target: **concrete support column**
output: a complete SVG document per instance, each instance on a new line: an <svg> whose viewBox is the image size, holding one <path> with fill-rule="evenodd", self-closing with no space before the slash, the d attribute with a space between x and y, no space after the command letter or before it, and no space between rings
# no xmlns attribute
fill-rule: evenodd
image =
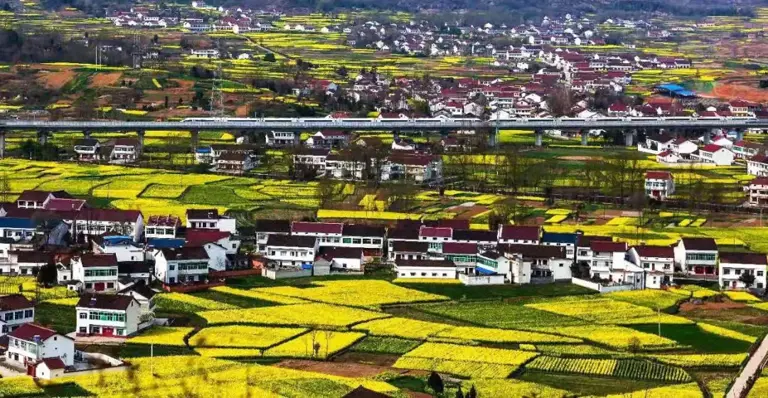
<svg viewBox="0 0 768 398"><path fill-rule="evenodd" d="M6 144L6 132L4 131L0 131L0 159L4 158L5 154Z"/></svg>
<svg viewBox="0 0 768 398"><path fill-rule="evenodd" d="M627 147L633 146L634 132L635 131L626 131L622 134L624 134L625 144L625 146L629 146Z"/></svg>
<svg viewBox="0 0 768 398"><path fill-rule="evenodd" d="M48 132L43 130L41 130L37 132L38 143L41 145L45 145L47 143L48 137Z"/></svg>
<svg viewBox="0 0 768 398"><path fill-rule="evenodd" d="M743 140L745 133L745 129L736 129L737 137L737 141L739 141Z"/></svg>
<svg viewBox="0 0 768 398"><path fill-rule="evenodd" d="M199 144L199 131L197 130L191 130L190 133L191 146L194 152L197 148Z"/></svg>
<svg viewBox="0 0 768 398"><path fill-rule="evenodd" d="M498 142L498 129L495 129L489 133L489 147L494 148L497 146Z"/></svg>
<svg viewBox="0 0 768 398"><path fill-rule="evenodd" d="M712 132L711 129L706 129L703 134L703 140L704 144L709 144L711 141L711 136Z"/></svg>
<svg viewBox="0 0 768 398"><path fill-rule="evenodd" d="M583 129L580 133L581 137L581 145L583 146L587 146L588 144L588 131L584 130Z"/></svg>
<svg viewBox="0 0 768 398"><path fill-rule="evenodd" d="M91 139L91 132L87 130L84 130L83 133L85 139Z"/></svg>
<svg viewBox="0 0 768 398"><path fill-rule="evenodd" d="M543 136L543 130L535 130L535 146L540 147L542 146Z"/></svg>
<svg viewBox="0 0 768 398"><path fill-rule="evenodd" d="M143 153L145 132L144 130L139 130L137 131L138 145L138 150L139 154Z"/></svg>

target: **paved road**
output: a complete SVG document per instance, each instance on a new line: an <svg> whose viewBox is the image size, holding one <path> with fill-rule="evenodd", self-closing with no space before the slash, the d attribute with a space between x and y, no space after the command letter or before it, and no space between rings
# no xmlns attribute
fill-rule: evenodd
<svg viewBox="0 0 768 398"><path fill-rule="evenodd" d="M740 398L743 393L747 392L747 381L761 370L761 366L765 361L768 354L768 336L765 337L759 347L750 358L747 364L735 381L731 388L726 395L726 398Z"/></svg>

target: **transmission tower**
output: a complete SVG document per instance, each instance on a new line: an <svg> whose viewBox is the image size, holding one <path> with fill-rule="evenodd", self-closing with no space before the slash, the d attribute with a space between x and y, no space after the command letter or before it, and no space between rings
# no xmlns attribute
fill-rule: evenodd
<svg viewBox="0 0 768 398"><path fill-rule="evenodd" d="M212 83L211 102L210 106L211 112L214 116L223 116L224 112L223 100L222 85L222 68L221 63L219 63Z"/></svg>

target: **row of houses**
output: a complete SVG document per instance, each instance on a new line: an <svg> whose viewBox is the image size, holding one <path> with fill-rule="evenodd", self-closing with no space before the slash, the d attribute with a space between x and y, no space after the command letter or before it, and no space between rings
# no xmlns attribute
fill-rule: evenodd
<svg viewBox="0 0 768 398"><path fill-rule="evenodd" d="M460 279L467 284L494 283L538 283L569 279L574 276L574 267L587 266L588 277L615 284L627 284L637 288L658 288L673 283L675 275L720 281L723 288L765 287L766 255L751 253L720 253L713 238L685 238L672 246L629 246L623 242L614 242L610 237L588 236L577 233L553 233L536 226L501 226L495 231L472 230L461 222L440 222L428 224L402 222L395 228L368 229L365 235L351 233L361 226L332 223L274 221L259 223L256 228L259 252L267 259L284 269L311 270L321 257L323 266L330 262L330 268L361 270L365 263L377 260L390 263L399 278L415 278ZM753 274L756 280L749 286L738 278L743 273Z"/></svg>

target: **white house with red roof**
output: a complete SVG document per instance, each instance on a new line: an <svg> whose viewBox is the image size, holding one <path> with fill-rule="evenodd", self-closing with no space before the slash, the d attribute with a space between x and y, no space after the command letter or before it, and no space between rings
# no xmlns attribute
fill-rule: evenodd
<svg viewBox="0 0 768 398"><path fill-rule="evenodd" d="M666 150L656 155L656 161L660 163L678 163L681 159L681 157L677 154L671 150Z"/></svg>
<svg viewBox="0 0 768 398"><path fill-rule="evenodd" d="M94 235L102 235L108 232L130 237L138 243L144 231L143 224L143 217L140 211L134 210L104 209L95 209L85 207L79 211L60 211L56 212L70 228L70 232L74 237L79 234Z"/></svg>
<svg viewBox="0 0 768 398"><path fill-rule="evenodd" d="M646 193L650 198L658 200L665 200L675 192L675 184L673 176L669 171L647 171L645 178L645 189Z"/></svg>
<svg viewBox="0 0 768 398"><path fill-rule="evenodd" d="M400 180L408 180L418 182L417 183L442 180L443 163L441 157L429 154L414 153L406 152L395 152L386 158L381 167L381 181Z"/></svg>
<svg viewBox="0 0 768 398"><path fill-rule="evenodd" d="M19 327L12 332L8 334L8 349L5 354L6 359L9 363L19 366L27 367L28 371L33 374L33 366L43 359L50 358L57 358L61 360L65 366L71 366L74 364L75 350L74 342L71 338L59 334L54 330L32 323L28 323Z"/></svg>
<svg viewBox="0 0 768 398"><path fill-rule="evenodd" d="M631 285L635 289L641 289L645 287L644 276L644 270L627 259L628 245L624 242L598 241L591 241L590 248L593 254L590 269L591 277L596 277L614 283L625 285Z"/></svg>
<svg viewBox="0 0 768 398"><path fill-rule="evenodd" d="M621 102L617 101L610 105L608 109L608 115L611 116L625 116L629 114L629 107L625 104Z"/></svg>
<svg viewBox="0 0 768 398"><path fill-rule="evenodd" d="M745 193L747 191L748 199L745 205L756 207L768 206L768 176L761 176L752 180L749 184L744 187Z"/></svg>
<svg viewBox="0 0 768 398"><path fill-rule="evenodd" d="M760 155L764 155L768 154L768 147L762 144L754 142L742 140L738 140L740 141L735 142L731 148L737 158L744 159L748 159Z"/></svg>
<svg viewBox="0 0 768 398"><path fill-rule="evenodd" d="M186 213L186 228L191 229L212 229L227 232L233 234L237 234L236 219L226 216L220 215L217 209L188 209Z"/></svg>
<svg viewBox="0 0 768 398"><path fill-rule="evenodd" d="M343 131L335 130L326 130L317 132L306 140L305 144L310 147L323 148L341 148L347 146L349 142L349 134Z"/></svg>
<svg viewBox="0 0 768 398"><path fill-rule="evenodd" d="M737 99L729 101L728 107L731 113L735 116L750 116L750 108L754 108L756 106L749 102L742 99Z"/></svg>
<svg viewBox="0 0 768 398"><path fill-rule="evenodd" d="M19 293L0 297L0 336L3 336L13 331L24 324L34 322L34 304Z"/></svg>
<svg viewBox="0 0 768 398"><path fill-rule="evenodd" d="M647 273L646 280L646 288L660 289L663 286L669 285L673 282L674 268L674 249L670 246L663 246L641 245L630 248L627 254L629 261L642 268Z"/></svg>
<svg viewBox="0 0 768 398"><path fill-rule="evenodd" d="M141 152L141 146L139 140L134 138L118 138L113 141L112 150L109 156L110 163L117 164L126 164L135 162L138 158Z"/></svg>
<svg viewBox="0 0 768 398"><path fill-rule="evenodd" d="M701 148L695 153L691 154L691 158L695 161L711 164L714 164L718 166L730 166L734 161L734 153L727 148L714 144L708 144Z"/></svg>
<svg viewBox="0 0 768 398"><path fill-rule="evenodd" d="M764 154L759 154L761 155L756 155L748 159L747 164L747 174L752 175L759 177L768 177L768 157Z"/></svg>
<svg viewBox="0 0 768 398"><path fill-rule="evenodd" d="M697 151L699 146L698 144L691 140L683 137L679 137L669 147L672 152L676 154L683 159L689 159L691 154Z"/></svg>

